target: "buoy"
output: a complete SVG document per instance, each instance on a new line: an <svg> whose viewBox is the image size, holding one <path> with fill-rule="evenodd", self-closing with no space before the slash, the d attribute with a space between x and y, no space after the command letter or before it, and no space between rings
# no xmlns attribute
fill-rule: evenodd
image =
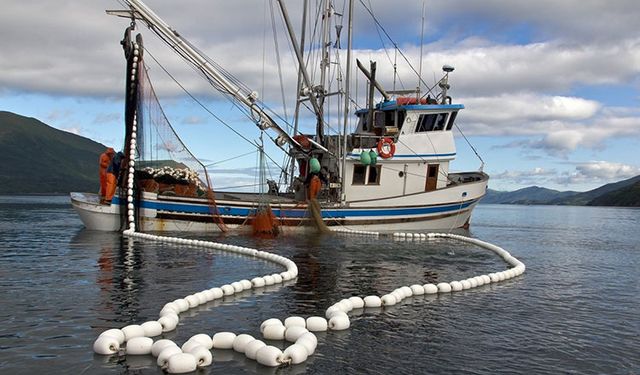
<svg viewBox="0 0 640 375"><path fill-rule="evenodd" d="M198 306L200 303L199 299L194 295L190 295L186 297L185 298L189 305L189 308L193 308Z"/></svg>
<svg viewBox="0 0 640 375"><path fill-rule="evenodd" d="M460 291L463 289L462 284L458 281L453 281L449 283L450 287L451 287L451 291L454 292Z"/></svg>
<svg viewBox="0 0 640 375"><path fill-rule="evenodd" d="M338 305L333 305L326 309L325 316L327 319L330 319L335 313L344 312L340 306Z"/></svg>
<svg viewBox="0 0 640 375"><path fill-rule="evenodd" d="M438 293L438 287L433 284L425 284L422 286L424 289L424 293L427 294L434 294Z"/></svg>
<svg viewBox="0 0 640 375"><path fill-rule="evenodd" d="M113 337L117 339L119 344L123 344L125 340L125 336L123 332L119 329L110 329L103 332L98 337L107 336Z"/></svg>
<svg viewBox="0 0 640 375"><path fill-rule="evenodd" d="M268 286L273 285L275 284L275 280L273 276L271 275L267 275L263 277L265 281L265 285Z"/></svg>
<svg viewBox="0 0 640 375"><path fill-rule="evenodd" d="M484 281L484 285L492 283L491 282L491 280L489 276L487 275L482 275L481 277L483 280Z"/></svg>
<svg viewBox="0 0 640 375"><path fill-rule="evenodd" d="M291 327L286 327L285 334L285 340L290 342L294 342L303 334L309 332L305 327L301 326L289 326Z"/></svg>
<svg viewBox="0 0 640 375"><path fill-rule="evenodd" d="M151 354L151 349L153 344L153 340L148 337L135 337L127 341L126 348L126 355L144 355Z"/></svg>
<svg viewBox="0 0 640 375"><path fill-rule="evenodd" d="M197 367L197 362L196 358L193 354L189 353L179 353L170 357L167 362L167 372L174 374L178 374L190 372L195 371Z"/></svg>
<svg viewBox="0 0 640 375"><path fill-rule="evenodd" d="M405 297L405 295L403 291L399 289L397 289L390 293L391 296L395 297L395 303L398 303L402 301ZM384 302L383 303L384 305Z"/></svg>
<svg viewBox="0 0 640 375"><path fill-rule="evenodd" d="M244 289L241 283L239 282L234 282L230 284L233 288L234 289L234 293L238 293L243 291Z"/></svg>
<svg viewBox="0 0 640 375"><path fill-rule="evenodd" d="M275 367L281 365L282 363L283 352L278 348L274 346L266 345L258 350L256 354L256 358L257 362L263 365L271 367Z"/></svg>
<svg viewBox="0 0 640 375"><path fill-rule="evenodd" d="M268 340L284 340L286 328L282 325L272 324L265 326L263 332L263 337Z"/></svg>
<svg viewBox="0 0 640 375"><path fill-rule="evenodd" d="M413 295L421 295L425 294L425 290L423 286L421 285L415 284L410 286L411 290Z"/></svg>
<svg viewBox="0 0 640 375"><path fill-rule="evenodd" d="M385 294L387 295L383 295L381 298L382 305L387 306L392 306L396 304L396 297L391 294Z"/></svg>
<svg viewBox="0 0 640 375"><path fill-rule="evenodd" d="M329 320L328 325L329 329L334 330L343 330L348 329L350 325L350 321L347 315L345 314L343 315L335 315Z"/></svg>
<svg viewBox="0 0 640 375"><path fill-rule="evenodd" d="M194 356L196 360L196 367L205 367L211 365L213 358L211 351L202 345L199 345L192 348L187 352Z"/></svg>
<svg viewBox="0 0 640 375"><path fill-rule="evenodd" d="M306 322L304 318L297 316L292 316L287 318L286 318L284 322L284 326L288 328L290 327L297 326L305 328L304 327L306 326Z"/></svg>
<svg viewBox="0 0 640 375"><path fill-rule="evenodd" d="M189 305L187 301L184 299L177 299L172 302L173 303L178 307L180 313L188 310L189 309Z"/></svg>
<svg viewBox="0 0 640 375"><path fill-rule="evenodd" d="M161 317L168 314L174 314L178 315L180 311L178 310L177 306L167 306L165 305L160 312L159 315Z"/></svg>
<svg viewBox="0 0 640 375"><path fill-rule="evenodd" d="M308 357L308 353L307 349L303 346L299 344L293 344L285 349L283 353L283 359L282 357L283 362L288 363L293 365L303 363Z"/></svg>
<svg viewBox="0 0 640 375"><path fill-rule="evenodd" d="M166 348L170 346L173 346L178 347L176 343L171 340L167 339L161 339L155 342L154 342L151 349L151 353L154 357L158 357L161 352Z"/></svg>
<svg viewBox="0 0 640 375"><path fill-rule="evenodd" d="M343 299L337 304L340 306L341 310L347 313L353 310L353 305L349 299Z"/></svg>
<svg viewBox="0 0 640 375"><path fill-rule="evenodd" d="M252 288L252 284L249 280L245 279L239 281L242 285L244 290L248 290Z"/></svg>
<svg viewBox="0 0 640 375"><path fill-rule="evenodd" d="M260 277L256 277L251 280L251 284L252 284L254 288L258 288L263 287L265 286L265 282L264 278Z"/></svg>
<svg viewBox="0 0 640 375"><path fill-rule="evenodd" d="M212 339L209 335L202 333L201 334L197 334L189 338L188 341L194 341L198 342L202 345L208 349L210 349L213 347L213 343Z"/></svg>
<svg viewBox="0 0 640 375"><path fill-rule="evenodd" d="M499 276L495 273L491 273L487 276L489 276L490 280L492 283L496 283L500 281Z"/></svg>
<svg viewBox="0 0 640 375"><path fill-rule="evenodd" d="M279 284L283 282L283 279L281 275L276 273L271 275L274 279L275 284Z"/></svg>
<svg viewBox="0 0 640 375"><path fill-rule="evenodd" d="M103 355L110 355L115 354L119 351L120 347L119 339L115 337L107 335L99 336L95 341L93 345L93 349L95 353Z"/></svg>
<svg viewBox="0 0 640 375"><path fill-rule="evenodd" d="M351 302L353 309L363 308L364 306L364 300L360 297L356 296L352 296L347 299Z"/></svg>
<svg viewBox="0 0 640 375"><path fill-rule="evenodd" d="M413 294L413 292L411 288L407 286L404 286L399 289L404 293L404 298L407 298L412 296Z"/></svg>
<svg viewBox="0 0 640 375"><path fill-rule="evenodd" d="M380 307L382 303L381 300L381 298L377 296L366 296L364 299L365 308L366 307Z"/></svg>
<svg viewBox="0 0 640 375"><path fill-rule="evenodd" d="M264 332L264 328L268 325L276 325L283 326L283 324L281 320L276 318L271 318L262 322L261 326L260 327L260 332L262 333Z"/></svg>
<svg viewBox="0 0 640 375"><path fill-rule="evenodd" d="M328 327L328 323L327 320L322 317L315 316L311 317L306 318L306 329L312 332L319 332L326 331Z"/></svg>
<svg viewBox="0 0 640 375"><path fill-rule="evenodd" d="M256 358L257 351L266 345L263 341L259 340L255 340L248 343L247 344L244 351L246 357L250 359L255 360Z"/></svg>
<svg viewBox="0 0 640 375"><path fill-rule="evenodd" d="M470 281L465 279L465 280L460 281L460 282L462 286L463 290L470 289L471 287L471 283L469 282Z"/></svg>
<svg viewBox="0 0 640 375"><path fill-rule="evenodd" d="M236 334L231 332L220 332L215 334L212 338L213 343L212 344L213 348L218 349L233 349L233 343L236 337Z"/></svg>
<svg viewBox="0 0 640 375"><path fill-rule="evenodd" d="M190 340L192 339L188 340L181 346L181 350L184 352L189 352L194 348L198 346L200 346L204 347L204 345L200 342L196 340Z"/></svg>
<svg viewBox="0 0 640 375"><path fill-rule="evenodd" d="M235 351L240 353L244 353L246 349L247 344L250 342L255 340L256 339L252 336L247 334L241 334L235 337L232 347Z"/></svg>
<svg viewBox="0 0 640 375"><path fill-rule="evenodd" d="M199 292L193 295L198 299L198 304L200 305L205 304L209 301L205 293L203 292Z"/></svg>
<svg viewBox="0 0 640 375"><path fill-rule="evenodd" d="M214 299L218 299L223 297L224 294L221 288L215 287L213 288L210 289L210 290L213 294Z"/></svg>
<svg viewBox="0 0 640 375"><path fill-rule="evenodd" d="M129 325L122 328L122 331L125 336L125 341L128 341L133 338L137 337L141 337L145 336L145 333L143 328L139 325Z"/></svg>
<svg viewBox="0 0 640 375"><path fill-rule="evenodd" d="M303 346L307 349L308 353L309 357L310 356L314 353L317 346L318 341L316 336L312 333L308 332L301 335L295 343Z"/></svg>
<svg viewBox="0 0 640 375"><path fill-rule="evenodd" d="M144 332L144 336L149 337L154 337L158 336L162 334L162 325L157 321L149 321L144 323L140 326L143 328Z"/></svg>
<svg viewBox="0 0 640 375"><path fill-rule="evenodd" d="M222 286L221 285L222 292L223 290L223 295L225 295L225 296L234 294L235 290L231 285L227 284L226 284Z"/></svg>
<svg viewBox="0 0 640 375"><path fill-rule="evenodd" d="M159 319L158 318L158 323L160 323L162 327L162 331L165 332L169 332L173 330L177 327L178 323L178 320L173 318L173 317L168 316L164 316Z"/></svg>
<svg viewBox="0 0 640 375"><path fill-rule="evenodd" d="M161 367L166 367L168 359L172 356L176 354L182 353L182 351L177 345L175 346L168 346L161 351L160 352L157 358L157 365Z"/></svg>
<svg viewBox="0 0 640 375"><path fill-rule="evenodd" d="M437 288L439 293L448 293L452 291L452 288L450 284L445 282L437 284Z"/></svg>

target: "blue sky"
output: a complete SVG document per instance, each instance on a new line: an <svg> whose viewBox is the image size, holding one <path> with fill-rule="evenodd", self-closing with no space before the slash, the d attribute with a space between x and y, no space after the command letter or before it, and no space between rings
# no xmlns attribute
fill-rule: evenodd
<svg viewBox="0 0 640 375"><path fill-rule="evenodd" d="M640 174L640 106L640 8L635 1L586 2L575 0L553 1L474 1L454 0L443 2L365 0L417 70L419 62L422 5L426 8L422 74L427 83L440 74L440 67L446 63L457 67L451 76L451 96L466 106L457 123L485 161L485 171L491 175L490 188L508 190L535 185L564 190L585 190ZM122 8L116 0L99 0L90 2L5 0L0 18L0 109L36 118L52 126L94 139L107 145L121 148L124 74L124 61L119 43L128 21L105 15L104 10ZM203 51L257 92L272 107L283 113L268 1L147 0L147 4ZM193 152L209 163L250 152L243 141L185 96L157 65L149 63L150 74L170 121ZM144 27L140 27L148 48L186 87L226 121L254 141L259 136L256 128L165 47ZM362 61L377 60L378 75L386 88L392 86L394 52L389 41L382 39L360 2L356 0L355 53ZM218 166L217 187L253 182L248 172L257 162L253 153ZM291 117L295 81L294 62L276 12L277 36L282 62L287 112ZM458 137L458 157L452 168L457 171L478 169L480 163L469 147ZM399 79L410 89L418 82L399 58ZM294 22L299 23L299 1L287 1ZM336 12L342 12L344 1L335 1ZM360 77L358 97L364 92ZM340 42L346 47L346 30Z"/></svg>

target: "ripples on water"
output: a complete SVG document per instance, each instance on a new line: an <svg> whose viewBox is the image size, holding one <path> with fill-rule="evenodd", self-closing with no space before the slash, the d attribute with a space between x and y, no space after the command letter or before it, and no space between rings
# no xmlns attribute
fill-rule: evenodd
<svg viewBox="0 0 640 375"><path fill-rule="evenodd" d="M375 374L458 373L481 374L510 373L573 373L640 374L640 291L637 268L640 262L640 211L632 209L481 205L476 210L470 235L502 246L528 265L524 277L447 296L410 298L391 308L365 311L352 319L350 330L320 334L317 352L304 364L277 370L265 368L231 351L214 351L214 364L200 373L271 373L294 374L358 373ZM119 234L85 231L65 197L0 197L0 299L3 303L0 312L0 373L130 373L161 374L152 357L144 356L123 359L94 356L90 345L103 329L154 319L164 303L203 289L280 270L275 264L223 253L167 244L122 240ZM258 292L247 292L182 313L180 327L165 337L182 342L195 333L229 331L259 335L258 326L265 318L276 317L321 315L328 305L350 295L382 294L402 285L460 279L505 268L505 264L491 253L466 244L449 241L408 242L347 236L288 236L270 240L240 237L207 235L198 237L259 248L289 257L297 263L301 273L296 282Z"/></svg>

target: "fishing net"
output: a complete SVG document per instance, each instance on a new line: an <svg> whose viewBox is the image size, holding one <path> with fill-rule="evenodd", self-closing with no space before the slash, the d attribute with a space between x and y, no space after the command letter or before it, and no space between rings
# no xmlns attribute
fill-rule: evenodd
<svg viewBox="0 0 640 375"><path fill-rule="evenodd" d="M141 58L138 71L137 142L137 148L135 178L139 189L146 192L156 193L162 196L171 196L204 199L208 200L209 210L213 220L221 230L226 231L226 227L217 211L214 191L205 166L191 153L174 130L161 107Z"/></svg>

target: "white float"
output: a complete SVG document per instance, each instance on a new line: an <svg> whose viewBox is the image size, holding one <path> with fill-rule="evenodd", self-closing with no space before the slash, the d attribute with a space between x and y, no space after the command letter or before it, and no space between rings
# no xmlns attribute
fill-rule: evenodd
<svg viewBox="0 0 640 375"><path fill-rule="evenodd" d="M168 359L172 356L183 352L182 351L178 346L167 346L161 351L160 352L157 358L157 365L163 368L167 366Z"/></svg>
<svg viewBox="0 0 640 375"><path fill-rule="evenodd" d="M309 354L306 347L299 344L293 344L285 349L283 353L283 359L282 357L283 362L294 365L299 364L303 362L308 358Z"/></svg>
<svg viewBox="0 0 640 375"><path fill-rule="evenodd" d="M235 337L232 347L236 352L243 353L245 352L247 344L256 339L252 336L247 334L241 334Z"/></svg>
<svg viewBox="0 0 640 375"><path fill-rule="evenodd" d="M255 360L256 359L256 355L259 349L267 345L262 341L260 340L255 340L248 343L247 344L244 352L246 357L250 359Z"/></svg>
<svg viewBox="0 0 640 375"><path fill-rule="evenodd" d="M197 366L197 362L196 358L193 354L187 353L179 353L170 357L167 362L167 366L166 371L172 374L179 374L191 372L196 370Z"/></svg>
<svg viewBox="0 0 640 375"><path fill-rule="evenodd" d="M317 332L326 331L328 327L328 323L326 319L322 317L314 316L313 317L309 317L306 319L306 323L305 325L307 329L308 330L312 332Z"/></svg>
<svg viewBox="0 0 640 375"><path fill-rule="evenodd" d="M258 350L256 354L256 359L260 364L271 367L277 367L283 363L283 352L279 348L272 346L266 345Z"/></svg>
<svg viewBox="0 0 640 375"><path fill-rule="evenodd" d="M173 346L178 347L176 343L171 340L167 339L161 339L155 342L154 342L151 349L151 353L154 357L158 357L162 350L170 346Z"/></svg>
<svg viewBox="0 0 640 375"><path fill-rule="evenodd" d="M151 354L152 344L153 346L153 340L148 337L135 337L127 341L126 346L126 355L144 355Z"/></svg>
<svg viewBox="0 0 640 375"><path fill-rule="evenodd" d="M118 353L120 347L120 343L118 338L111 336L105 335L103 336L99 336L95 341L93 345L93 349L95 353L103 355L110 355Z"/></svg>
<svg viewBox="0 0 640 375"><path fill-rule="evenodd" d="M216 349L233 349L233 343L236 337L236 334L231 332L220 332L215 334L212 338L212 347Z"/></svg>

